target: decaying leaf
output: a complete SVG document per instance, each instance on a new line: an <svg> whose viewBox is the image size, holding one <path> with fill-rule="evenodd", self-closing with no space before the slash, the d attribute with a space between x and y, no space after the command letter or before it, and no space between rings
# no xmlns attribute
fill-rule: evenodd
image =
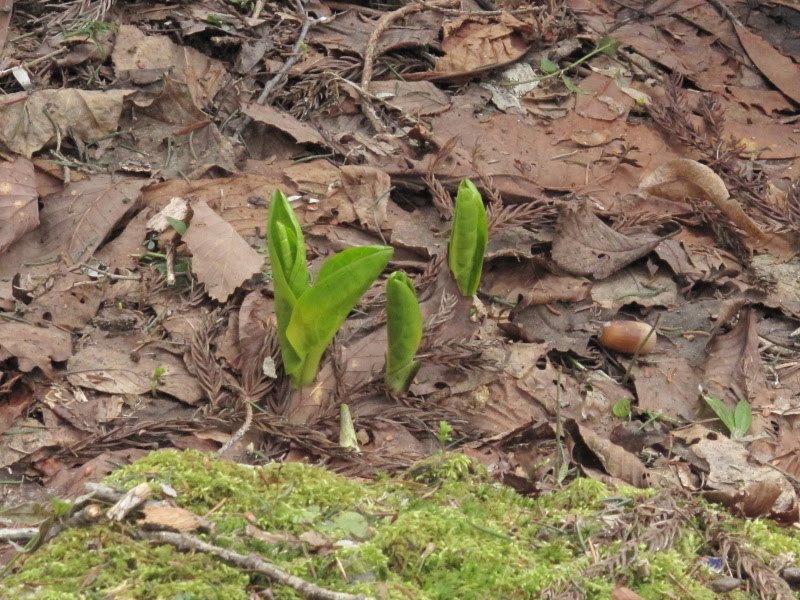
<svg viewBox="0 0 800 600"><path fill-rule="evenodd" d="M446 55L436 63L436 74L463 75L491 68L499 67L513 62L521 57L528 48L527 38L531 31L530 26L507 13L503 13L496 17L478 17L467 15L461 16L444 27L444 39L441 46Z"/></svg>
<svg viewBox="0 0 800 600"><path fill-rule="evenodd" d="M762 38L748 30L745 26L734 23L734 27L739 40L750 58L764 75L782 92L797 103L800 103L800 66L790 58L782 54Z"/></svg>
<svg viewBox="0 0 800 600"><path fill-rule="evenodd" d="M185 532L200 530L208 531L210 526L208 521L181 507L165 505L149 504L143 507L143 518L138 520L138 524L146 529L152 529Z"/></svg>
<svg viewBox="0 0 800 600"><path fill-rule="evenodd" d="M341 181L343 189L352 203L357 217L364 229L380 233L386 219L387 209L391 187L391 179L383 170L372 167L362 166L344 166L341 170Z"/></svg>
<svg viewBox="0 0 800 600"><path fill-rule="evenodd" d="M770 466L757 464L744 445L700 425L696 424L677 431L672 434L684 441L690 450L708 465L708 472L705 479L707 489L725 493L731 504L738 504L749 511L761 511L760 515L786 512L797 504L797 497L791 482L777 470ZM780 491L776 494L772 491L775 487Z"/></svg>
<svg viewBox="0 0 800 600"><path fill-rule="evenodd" d="M568 206L561 211L557 225L557 233L553 242L552 257L559 267L574 275L591 275L597 279L604 279L627 265L651 252L660 242L662 238L648 233L637 234L626 236L605 225L589 208L585 203L578 207Z"/></svg>
<svg viewBox="0 0 800 600"><path fill-rule="evenodd" d="M95 141L117 130L124 98L132 92L125 90L115 90L99 91L62 88L6 95L0 107L0 140L13 151L29 158L37 151L66 135L68 130L85 142Z"/></svg>
<svg viewBox="0 0 800 600"><path fill-rule="evenodd" d="M755 407L769 404L772 395L766 385L759 349L759 336L757 328L757 313L752 309L741 310L738 322L728 333L715 335L709 342L706 349L708 357L705 367L704 385L712 395L725 401L732 410L740 400L745 400Z"/></svg>
<svg viewBox="0 0 800 600"><path fill-rule="evenodd" d="M25 235L0 256L0 277L10 277L19 272L25 273L25 264L57 264L62 261L71 266L86 260L106 239L128 213L136 210L139 206L140 190L148 182L142 179L114 178L104 175L97 175L91 178L70 185L66 190L46 198L40 214L41 223L39 227Z"/></svg>
<svg viewBox="0 0 800 600"><path fill-rule="evenodd" d="M192 203L193 215L189 229L183 239L192 253L192 270L197 276L199 281L205 284L207 293L215 300L223 302L245 281L261 271L264 263L264 257L250 247L231 225L224 220L203 201L199 200Z"/></svg>
<svg viewBox="0 0 800 600"><path fill-rule="evenodd" d="M39 215L33 165L30 161L22 157L18 157L14 160L0 162L0 253L7 249L12 243L39 225Z"/></svg>
<svg viewBox="0 0 800 600"><path fill-rule="evenodd" d="M120 76L131 79L135 83L149 83L166 74L178 81L188 84L195 105L202 108L213 98L226 82L229 77L222 61L210 58L191 47L175 44L167 36L147 35L135 26L122 24L117 32L112 59L115 71Z"/></svg>
<svg viewBox="0 0 800 600"><path fill-rule="evenodd" d="M80 350L71 357L67 365L69 382L75 386L91 389L110 394L133 395L141 395L153 393L165 393L191 405L198 404L204 397L203 391L197 379L188 373L181 359L162 350L150 351L139 357L138 363L130 360L130 353L134 343L126 338L98 340L98 345L89 346Z"/></svg>
<svg viewBox="0 0 800 600"><path fill-rule="evenodd" d="M64 362L72 355L72 342L70 334L55 327L39 327L27 323L9 320L5 320L0 323L0 361L4 361L12 357L16 357L19 370L29 372L37 367L49 376L53 376L52 362Z"/></svg>

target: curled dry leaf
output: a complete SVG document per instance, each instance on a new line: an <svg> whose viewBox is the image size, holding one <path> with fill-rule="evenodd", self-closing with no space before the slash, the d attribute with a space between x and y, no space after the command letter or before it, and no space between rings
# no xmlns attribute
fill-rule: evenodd
<svg viewBox="0 0 800 600"><path fill-rule="evenodd" d="M712 203L735 225L758 240L764 239L765 235L756 222L746 214L737 201L731 197L722 179L709 167L691 159L676 159L663 164L641 181L640 188L652 194L673 200L682 201L691 196L702 198Z"/></svg>
<svg viewBox="0 0 800 600"><path fill-rule="evenodd" d="M579 207L566 206L559 215L556 236L553 242L552 256L557 265L573 275L591 275L598 279L603 279L652 251L663 239L653 234L644 233L627 236L612 229L595 216L585 203Z"/></svg>

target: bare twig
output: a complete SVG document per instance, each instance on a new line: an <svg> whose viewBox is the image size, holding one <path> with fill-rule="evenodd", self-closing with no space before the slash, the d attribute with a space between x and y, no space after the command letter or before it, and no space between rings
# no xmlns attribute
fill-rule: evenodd
<svg viewBox="0 0 800 600"><path fill-rule="evenodd" d="M256 104L263 105L268 104L267 100L269 97L283 81L289 71L300 59L302 55L302 50L306 38L311 28L317 24L326 21L328 17L323 17L316 19L310 17L307 10L300 0L296 0L298 8L303 16L303 22L290 54L276 74L267 82L256 100ZM245 116L236 131L237 135L241 133L252 121L251 117ZM272 34L268 31L268 35Z"/></svg>
<svg viewBox="0 0 800 600"><path fill-rule="evenodd" d="M276 583L291 588L307 598L314 600L369 600L369 597L328 590L306 581L283 570L274 564L265 560L258 556L240 554L224 548L210 544L190 535L163 531L149 532L143 531L139 533L143 538L172 545L182 550L190 550L208 553L236 566L244 569L264 575Z"/></svg>
<svg viewBox="0 0 800 600"><path fill-rule="evenodd" d="M427 8L446 7L454 5L458 0L435 0L427 4L413 2L383 15L378 21L366 44L360 88L367 93L372 77L378 42L381 36L394 21ZM385 126L374 107L367 102L361 102L368 119L375 130L379 133L385 131Z"/></svg>

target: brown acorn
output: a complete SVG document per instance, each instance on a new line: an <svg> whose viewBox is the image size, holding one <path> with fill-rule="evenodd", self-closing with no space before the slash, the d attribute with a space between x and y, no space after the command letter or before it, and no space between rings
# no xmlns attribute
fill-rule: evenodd
<svg viewBox="0 0 800 600"><path fill-rule="evenodd" d="M640 355L652 352L656 345L656 334L651 325L635 321L619 320L603 323L598 338L599 343L605 348L628 354L634 354L638 350Z"/></svg>

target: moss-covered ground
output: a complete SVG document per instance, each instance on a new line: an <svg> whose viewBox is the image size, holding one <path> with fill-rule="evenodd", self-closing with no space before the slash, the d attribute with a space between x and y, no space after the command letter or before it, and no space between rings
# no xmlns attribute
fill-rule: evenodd
<svg viewBox="0 0 800 600"><path fill-rule="evenodd" d="M143 481L167 484L179 493L175 502L214 523L213 531L195 536L241 553L257 553L296 575L330 589L393 599L492 599L535 598L570 587L588 598L608 598L615 587L623 584L645 598L717 598L707 584L719 575L704 566L713 551L692 518L686 519L677 535L668 536L667 550L651 551L643 544L634 560L625 560L600 575L586 576L585 569L620 553L620 544L607 532L628 527L640 506L652 498L655 492L629 489L610 490L596 481L578 478L562 490L533 499L520 496L510 488L491 482L481 469L460 454L434 457L402 478L384 478L366 482L346 479L320 468L299 464L272 464L257 468L229 463L203 453L163 450L112 474L105 482L124 491ZM72 599L248 599L254 591L270 587L269 580L226 564L204 553L183 553L169 546L136 539L135 519L121 524L105 524L67 530L33 553L18 560L2 583L2 598ZM743 521L725 516L725 527L743 539L746 547L768 561L800 556L800 536L767 521ZM272 594L280 600L300 597L289 588L273 587ZM740 599L758 597L743 587L725 597Z"/></svg>

